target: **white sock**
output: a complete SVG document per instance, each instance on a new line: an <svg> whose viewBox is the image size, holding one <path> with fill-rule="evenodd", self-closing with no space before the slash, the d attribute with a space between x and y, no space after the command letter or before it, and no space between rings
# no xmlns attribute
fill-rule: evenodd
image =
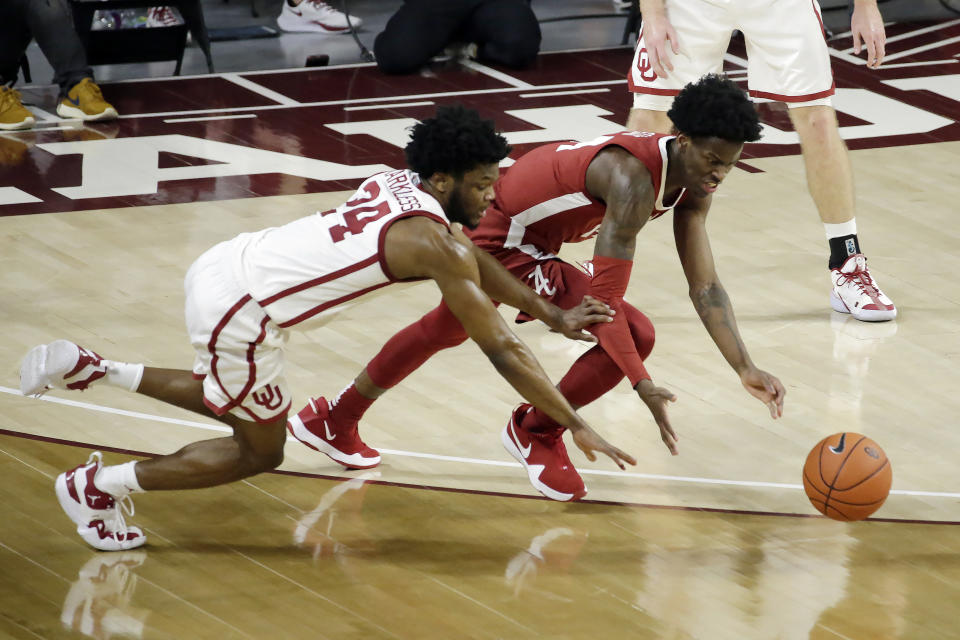
<svg viewBox="0 0 960 640"><path fill-rule="evenodd" d="M139 493L145 491L140 487L135 470L136 460L122 464L102 467L95 477L95 487L117 498L121 498L132 493Z"/></svg>
<svg viewBox="0 0 960 640"><path fill-rule="evenodd" d="M855 217L846 222L837 224L827 223L823 223L825 230L827 239L840 237L857 234L856 220Z"/></svg>
<svg viewBox="0 0 960 640"><path fill-rule="evenodd" d="M105 379L106 383L112 386L116 386L134 392L138 390L144 371L144 365L131 363L120 362L103 359L103 363L107 368Z"/></svg>

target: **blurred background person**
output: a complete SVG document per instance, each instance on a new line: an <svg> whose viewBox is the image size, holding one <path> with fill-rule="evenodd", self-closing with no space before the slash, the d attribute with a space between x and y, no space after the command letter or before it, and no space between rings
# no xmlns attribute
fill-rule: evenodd
<svg viewBox="0 0 960 640"><path fill-rule="evenodd" d="M117 118L117 110L104 99L99 87L94 81L92 69L88 66L85 50L76 32L68 0L4 0L0 5L0 128L5 130L29 128L36 122L33 114L22 105L19 92L13 89L26 48L34 37L54 71L53 82L59 85L60 91L56 111L61 117L85 120L108 120Z"/></svg>
<svg viewBox="0 0 960 640"><path fill-rule="evenodd" d="M379 69L388 74L415 73L432 58L448 48L461 56L513 68L521 68L532 65L540 49L541 33L537 19L527 0L406 0L375 40L374 52Z"/></svg>

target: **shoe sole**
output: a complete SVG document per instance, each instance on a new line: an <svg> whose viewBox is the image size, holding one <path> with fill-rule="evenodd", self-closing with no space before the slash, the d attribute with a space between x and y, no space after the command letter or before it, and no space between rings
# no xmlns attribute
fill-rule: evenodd
<svg viewBox="0 0 960 640"><path fill-rule="evenodd" d="M48 386L48 380L44 373L44 366L46 361L47 349L47 345L38 345L30 350L24 358L21 364L20 371L20 387L21 393L25 396L35 396L40 394L47 390Z"/></svg>
<svg viewBox="0 0 960 640"><path fill-rule="evenodd" d="M117 111L112 107L106 109L102 112L97 114L89 114L76 107L71 106L60 103L57 107L57 113L60 117L70 119L79 119L85 121L101 121L117 119L118 115Z"/></svg>
<svg viewBox="0 0 960 640"><path fill-rule="evenodd" d="M555 490L542 483L539 479L539 475L544 469L544 465L529 465L509 433L510 425L513 421L512 416L510 421L501 434L502 443L506 450L523 466L527 473L531 485L544 496L556 501L566 502L580 499L587 494L586 489L581 494L562 493Z"/></svg>
<svg viewBox="0 0 960 640"><path fill-rule="evenodd" d="M872 310L866 309L855 312L851 311L837 294L834 290L830 292L830 303L833 310L838 312L852 315L857 320L868 322L881 322L895 319L897 315L897 310Z"/></svg>
<svg viewBox="0 0 960 640"><path fill-rule="evenodd" d="M18 123L0 123L0 130L15 130L31 128L35 124L36 120L32 116L27 118L23 121Z"/></svg>
<svg viewBox="0 0 960 640"><path fill-rule="evenodd" d="M61 371L68 373L76 366L79 356L78 346L68 340L57 340L47 345L39 345L31 349L25 357L20 367L20 389L24 396L36 396L55 386L50 376L50 371Z"/></svg>
<svg viewBox="0 0 960 640"><path fill-rule="evenodd" d="M380 456L373 458L365 458L358 454L345 454L330 445L310 432L299 417L295 415L288 419L287 428L293 437L308 447L326 455L336 462L350 469L368 469L378 466L381 460Z"/></svg>
<svg viewBox="0 0 960 640"><path fill-rule="evenodd" d="M284 15L277 17L277 24L284 32L300 32L319 33L335 35L349 33L349 27L329 28L319 23L314 22L307 19L288 18ZM360 25L354 23L354 27L358 29Z"/></svg>

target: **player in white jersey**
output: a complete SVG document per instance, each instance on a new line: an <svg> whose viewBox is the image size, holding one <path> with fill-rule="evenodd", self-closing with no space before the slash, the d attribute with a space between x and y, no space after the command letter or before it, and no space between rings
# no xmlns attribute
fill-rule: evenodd
<svg viewBox="0 0 960 640"><path fill-rule="evenodd" d="M193 370L162 369L106 359L65 339L32 348L21 364L21 392L37 396L52 387L81 390L101 381L218 419L233 428L233 436L191 444L172 454L105 468L97 451L86 463L60 475L54 483L58 500L85 542L101 550L123 550L141 546L146 541L141 528L126 525L122 510L132 513L131 493L147 490L202 488L231 482L277 467L282 461L291 396L284 377L284 346L288 328L316 319L362 295L396 281L433 279L464 328L503 376L529 401L573 429L577 443L592 460L595 450L611 457L620 467L635 460L603 440L576 413L549 380L529 350L504 323L490 297L523 310L570 338L595 341L582 327L611 320L609 307L586 296L578 307L566 312L537 296L493 258L474 246L455 223L476 227L491 201L499 163L510 151L505 139L474 112L460 107L447 107L414 128L406 153L411 170L386 172L366 180L350 200L336 209L303 218L285 226L242 235L211 248L190 267L185 282L187 328L197 354Z"/></svg>
<svg viewBox="0 0 960 640"><path fill-rule="evenodd" d="M642 24L627 83L635 98L626 126L633 130L669 133L673 125L666 113L681 87L709 72L720 72L732 31L742 31L747 48L749 93L753 97L784 102L798 134L805 163L809 191L823 223L830 250L829 267L832 285L829 298L832 309L864 321L883 321L896 318L896 307L873 281L860 248L855 217L855 198L850 162L830 100L835 90L818 2L814 0L641 0ZM867 67L877 69L884 58L885 31L876 0L855 0L851 26L855 54L859 54L863 42L867 52Z"/></svg>

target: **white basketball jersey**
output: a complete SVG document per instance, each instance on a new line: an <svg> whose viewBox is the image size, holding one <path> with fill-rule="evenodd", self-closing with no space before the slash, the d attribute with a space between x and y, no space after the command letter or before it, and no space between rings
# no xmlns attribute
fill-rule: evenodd
<svg viewBox="0 0 960 640"><path fill-rule="evenodd" d="M336 209L301 218L283 226L240 235L233 240L234 271L239 285L248 291L275 324L287 328L310 319L319 319L327 311L395 281L385 262L383 247L385 233L393 222L414 215L426 216L448 226L449 222L439 202L423 189L417 174L408 170L395 170L374 175L363 182L351 199Z"/></svg>

